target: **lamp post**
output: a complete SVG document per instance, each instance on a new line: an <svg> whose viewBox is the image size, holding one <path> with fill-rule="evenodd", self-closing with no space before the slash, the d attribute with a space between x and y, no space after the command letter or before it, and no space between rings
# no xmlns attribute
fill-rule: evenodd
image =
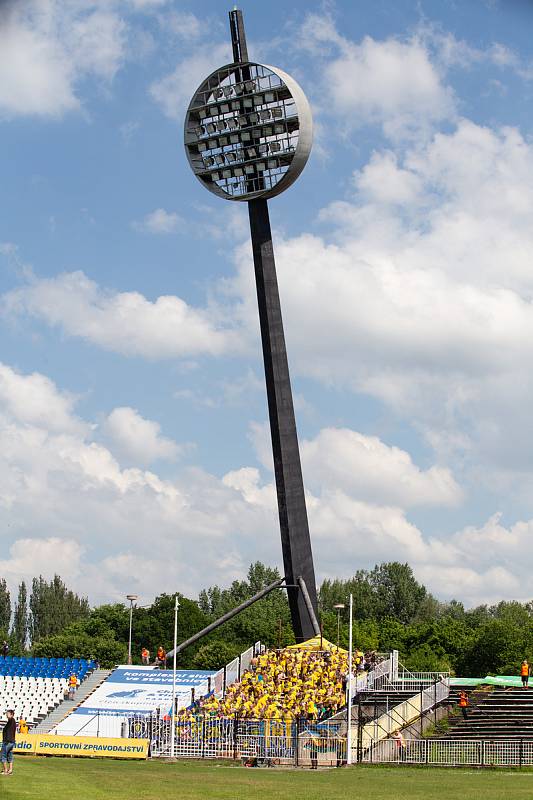
<svg viewBox="0 0 533 800"><path fill-rule="evenodd" d="M351 721L352 713L351 709L352 705L352 680L353 658L352 632L353 616L353 595L350 593L349 606L349 645L348 668L348 687L347 710L347 757L346 761L347 765L351 765L352 761L352 728Z"/></svg>
<svg viewBox="0 0 533 800"><path fill-rule="evenodd" d="M132 663L132 615L134 603L138 598L138 596L133 594L128 594L127 598L130 602L130 608L129 629L128 652L128 664L131 665Z"/></svg>
<svg viewBox="0 0 533 800"><path fill-rule="evenodd" d="M176 728L176 661L177 639L177 622L179 606L179 599L177 593L175 597L174 622L174 636L173 659L173 670L172 693L171 733L171 751L170 755L173 759L174 755L175 734Z"/></svg>
<svg viewBox="0 0 533 800"><path fill-rule="evenodd" d="M236 9L229 13L234 62L216 70L201 83L190 102L185 121L184 140L187 157L192 170L204 187L219 197L232 201L246 201L248 205L259 312L285 576L293 626L296 641L302 641L318 633L310 617L302 591L298 591L298 579L303 578L315 616L317 616L317 593L287 356L278 288L267 200L281 193L295 181L306 164L312 146L312 118L308 101L303 91L293 78L279 69L249 61L242 12Z"/></svg>
<svg viewBox="0 0 533 800"><path fill-rule="evenodd" d="M339 649L340 633L340 611L344 609L345 608L345 604L339 603L333 606L337 611L337 649Z"/></svg>

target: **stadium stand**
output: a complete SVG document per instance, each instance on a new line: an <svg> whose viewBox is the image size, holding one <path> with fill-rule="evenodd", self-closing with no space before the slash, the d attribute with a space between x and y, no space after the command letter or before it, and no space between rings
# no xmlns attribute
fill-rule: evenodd
<svg viewBox="0 0 533 800"><path fill-rule="evenodd" d="M14 709L17 720L23 717L31 728L44 718L53 709L63 702L68 685L68 680L71 674L75 674L80 685L96 666L95 662L84 659L60 658L56 659L0 656L0 708L4 710L10 708ZM0 720L1 724L6 720Z"/></svg>
<svg viewBox="0 0 533 800"><path fill-rule="evenodd" d="M440 738L455 740L496 739L512 740L533 738L533 691L519 687L496 688L486 687L485 690L480 690L470 693L466 720L460 715L448 717L449 729ZM458 698L459 686L451 699L456 705Z"/></svg>
<svg viewBox="0 0 533 800"><path fill-rule="evenodd" d="M242 675L241 680L229 686L223 698L218 698L213 694L200 700L192 706L180 712L180 720L192 719L198 712L228 718L237 717L244 719L291 719L295 718L324 719L335 713L345 702L345 677L347 670L347 655L344 651L333 648L327 651L310 651L295 647L266 652L253 659L249 669Z"/></svg>

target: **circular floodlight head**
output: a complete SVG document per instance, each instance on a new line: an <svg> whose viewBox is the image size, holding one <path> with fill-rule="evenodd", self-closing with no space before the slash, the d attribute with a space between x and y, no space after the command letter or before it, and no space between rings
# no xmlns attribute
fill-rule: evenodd
<svg viewBox="0 0 533 800"><path fill-rule="evenodd" d="M204 80L193 96L185 120L184 142L188 159L194 174L213 193L227 200L247 201L256 198L269 198L280 194L294 182L304 168L310 153L312 142L312 117L308 101L302 89L294 79L277 68L250 62L222 66Z"/></svg>

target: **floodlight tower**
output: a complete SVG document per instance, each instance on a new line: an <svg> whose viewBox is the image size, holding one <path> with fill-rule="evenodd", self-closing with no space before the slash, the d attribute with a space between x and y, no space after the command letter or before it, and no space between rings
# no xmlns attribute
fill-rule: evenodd
<svg viewBox="0 0 533 800"><path fill-rule="evenodd" d="M318 634L316 586L291 388L268 210L267 199L280 194L294 182L306 164L312 146L312 117L307 98L294 79L279 69L249 61L241 10L235 9L229 13L234 62L216 70L203 81L193 96L186 115L184 137L186 154L193 172L205 187L222 199L248 202L276 483L285 576L294 632L297 642Z"/></svg>

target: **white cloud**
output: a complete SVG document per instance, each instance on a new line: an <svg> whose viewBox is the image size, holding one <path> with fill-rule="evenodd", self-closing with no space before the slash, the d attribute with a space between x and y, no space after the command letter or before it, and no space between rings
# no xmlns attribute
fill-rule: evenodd
<svg viewBox="0 0 533 800"><path fill-rule="evenodd" d="M169 212L162 208L158 208L146 215L144 219L140 222L136 222L132 223L132 227L139 231L148 233L159 234L168 234L183 230L185 226L185 222L182 217L175 212Z"/></svg>
<svg viewBox="0 0 533 800"><path fill-rule="evenodd" d="M54 432L78 433L84 430L85 426L73 413L75 398L67 393L59 392L53 383L44 375L36 373L29 375L22 375L4 364L0 363L0 402L14 419L19 423L39 426L43 426Z"/></svg>
<svg viewBox="0 0 533 800"><path fill-rule="evenodd" d="M307 484L311 487L317 485L329 490L341 489L355 497L379 504L390 504L405 508L421 505L456 505L462 498L462 493L448 468L433 466L424 472L413 463L408 453L396 447L390 447L376 437L366 436L355 431L343 428L326 428L321 430L317 437L302 443L302 464Z"/></svg>
<svg viewBox="0 0 533 800"><path fill-rule="evenodd" d="M179 446L173 441L161 435L161 427L157 422L143 418L136 410L129 407L117 407L106 418L103 428L106 435L112 443L113 450L126 459L138 464L147 465L160 459L169 460L175 460L180 452Z"/></svg>
<svg viewBox="0 0 533 800"><path fill-rule="evenodd" d="M370 202L375 202L385 205L394 205L412 207L423 197L423 182L418 174L398 166L398 158L392 151L374 152L370 160L361 171L354 176L354 183L360 196Z"/></svg>
<svg viewBox="0 0 533 800"><path fill-rule="evenodd" d="M136 10L140 10L144 11L159 8L167 4L168 0L128 0Z"/></svg>
<svg viewBox="0 0 533 800"><path fill-rule="evenodd" d="M185 12L174 11L160 16L160 22L162 26L183 40L195 40L201 37L206 27L206 25L194 14L190 12Z"/></svg>
<svg viewBox="0 0 533 800"><path fill-rule="evenodd" d="M408 135L436 122L452 117L454 113L454 104L452 92L443 83L423 43L415 38L407 42L390 39L380 42L366 36L360 45L346 45L343 55L326 66L324 78L342 127L343 119L348 119L351 124L382 124L386 134L393 138Z"/></svg>
<svg viewBox="0 0 533 800"><path fill-rule="evenodd" d="M396 414L414 422L437 450L437 461L443 468L458 454L486 485L503 485L505 473L528 475L533 436L528 416L528 399L533 391L533 380L522 366L532 358L533 326L531 255L533 241L529 210L533 205L533 146L514 129L491 130L462 119L454 131L440 134L400 155L389 150L377 151L353 177L353 195L323 210L317 232L288 239L276 235L276 252L287 339L293 369L301 375L378 398ZM257 341L257 308L249 245L245 242L236 252L238 273L234 281L225 281L219 296L225 305L191 308L178 298L160 298L152 302L137 293L105 292L79 272L33 283L7 296L7 305L13 312L28 313L111 350L153 358L242 353L247 341Z"/></svg>
<svg viewBox="0 0 533 800"><path fill-rule="evenodd" d="M463 500L463 494L449 469L433 465L425 471L416 466L407 452L397 447L391 447L374 436L366 436L350 428L322 428L313 439L303 439L300 446L302 467L306 487L316 494L323 492L334 493L338 491L363 502L383 506L392 506L404 509L424 505L455 506ZM267 423L261 424L254 422L249 426L249 437L259 461L267 470L273 472L273 466L269 427Z"/></svg>
<svg viewBox="0 0 533 800"><path fill-rule="evenodd" d="M230 63L232 58L229 44L210 44L197 48L196 52L180 61L173 72L153 83L150 89L151 96L161 107L166 116L175 120L181 120L194 93L203 79L207 77L212 71L224 64Z"/></svg>
<svg viewBox="0 0 533 800"><path fill-rule="evenodd" d="M80 543L70 539L50 536L46 538L22 538L13 543L9 550L9 557L0 560L0 573L6 580L13 587L22 580L29 582L40 575L49 580L57 574L71 587L78 582L81 569L81 562L85 549Z"/></svg>
<svg viewBox="0 0 533 800"><path fill-rule="evenodd" d="M20 115L59 115L80 107L80 101L77 92L77 83L88 74L103 80L110 81L122 64L125 56L125 24L119 15L95 2L48 0L32 0L22 3L7 1L0 7L0 114L9 117Z"/></svg>
<svg viewBox="0 0 533 800"><path fill-rule="evenodd" d="M312 53L320 62L320 70L323 92L328 98L328 105L322 104L326 113L334 114L336 128L343 131L364 125L375 124L382 126L385 134L393 140L429 132L435 124L455 117L455 101L453 92L444 82L444 71L428 45L427 38L417 34L406 40L393 37L379 41L366 35L360 43L351 42L340 34L329 16L309 14L300 30L298 40L299 47Z"/></svg>
<svg viewBox="0 0 533 800"><path fill-rule="evenodd" d="M61 274L53 279L37 280L4 296L4 306L8 313L25 313L44 320L49 324L59 326L69 335L83 338L108 350L131 356L141 356L153 359L164 358L176 358L193 355L217 355L230 352L242 352L243 344L236 328L221 318L220 311L214 307L204 309L193 308L176 296L162 296L152 302L137 292L115 292L103 290L81 272Z"/></svg>
<svg viewBox="0 0 533 800"><path fill-rule="evenodd" d="M258 553L271 561L272 548L258 546L259 533L272 527L267 521L274 512L251 509L234 489L200 470L187 470L175 481L164 480L154 473L137 468L121 469L107 448L90 440L93 425L85 424L76 430L75 418L49 427L47 418L40 415L32 422L21 422L3 393L0 397L0 527L12 541L11 557L5 557L0 567L13 584L28 575L57 571L74 582L75 590L88 593L93 601L119 597L127 590L138 590L147 599L159 592L177 590L192 594L208 581L233 579L241 574ZM125 565L144 562L154 565L147 576L142 569L128 575ZM138 432L147 437L146 421L135 420ZM169 451L156 430L155 447ZM52 385L51 398L64 396ZM248 542L241 542L246 530Z"/></svg>
<svg viewBox="0 0 533 800"><path fill-rule="evenodd" d="M0 393L0 527L4 532L5 556L0 562L0 572L13 585L38 573L50 577L56 572L93 602L120 599L128 590L137 592L148 602L155 593L179 590L191 596L208 583L226 583L241 575L252 560L281 563L275 490L271 479L264 481L256 467L243 467L218 478L196 468L184 470L171 481L137 466L122 470L108 448L92 440L96 426L76 418L71 404L64 407L63 416L18 413L19 390L15 387ZM305 469L311 479L307 497L310 525L319 577L352 575L355 569L382 560L410 560L417 575L442 597L456 596L469 602L531 595L533 560L523 546L533 527L533 521L519 522L506 530L497 515L478 528L466 528L442 540L428 538L408 519L400 501L453 502L458 491L451 476L434 468L419 470L406 453L353 432L325 430L303 448ZM127 408L127 414L111 414L112 426L128 447L135 438L148 440L154 457L170 454L158 428ZM45 384L51 410L67 395L43 376L26 376L28 393ZM369 470L371 476L363 481L341 477L343 464L346 470ZM382 474L383 493L378 492L379 470ZM334 452L343 462L333 463Z"/></svg>
<svg viewBox="0 0 533 800"><path fill-rule="evenodd" d="M529 473L533 434L529 421L529 398L533 392L533 378L523 369L533 355L533 274L530 267L533 237L529 211L533 206L533 145L510 127L497 132L462 119L453 132L436 134L433 139L408 150L403 157L388 150L374 153L367 164L354 175L354 195L330 206L320 214L321 229L289 239L276 236L276 252L287 339L293 370L327 384L369 394L385 403L389 409L423 430L432 444L438 445L444 467L452 457L465 454L471 467L477 464L477 480L486 483L489 473L480 464ZM256 313L255 291L250 273L248 247L237 251L238 275L233 290L246 300L242 307L244 323L252 330Z"/></svg>

